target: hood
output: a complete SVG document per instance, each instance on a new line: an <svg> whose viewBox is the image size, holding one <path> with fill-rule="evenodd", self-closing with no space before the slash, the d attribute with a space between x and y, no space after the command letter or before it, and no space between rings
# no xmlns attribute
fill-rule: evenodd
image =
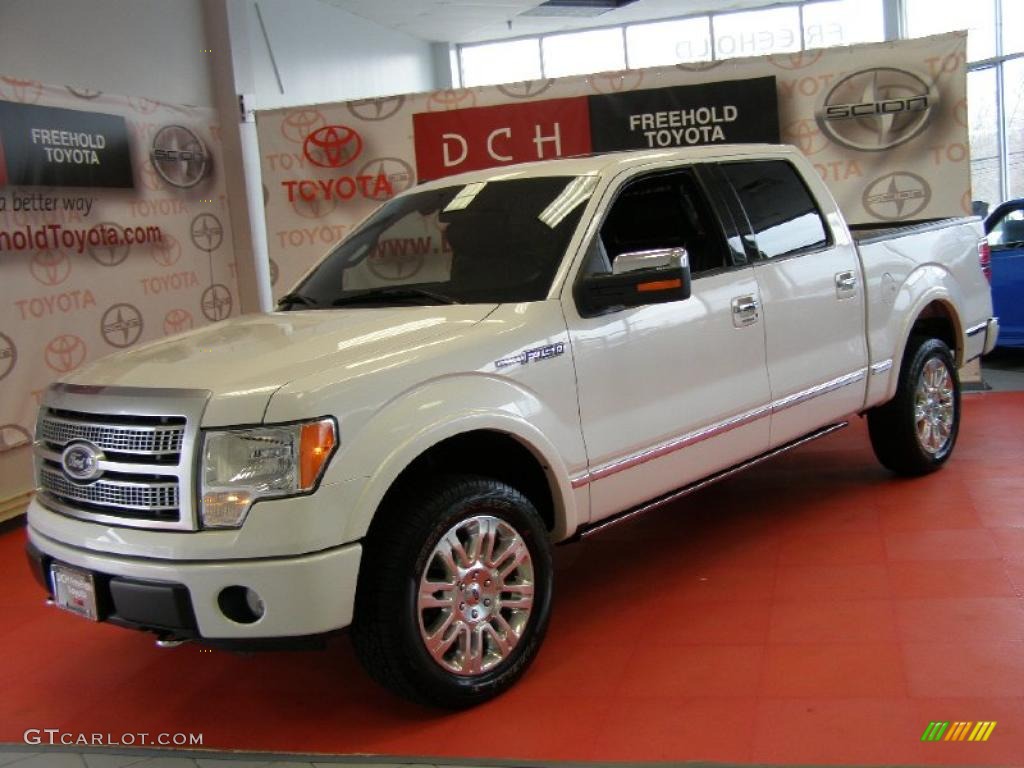
<svg viewBox="0 0 1024 768"><path fill-rule="evenodd" d="M102 358L66 379L66 383L94 386L152 387L208 390L213 394L202 423L207 426L261 422L270 397L280 387L299 378L337 366L349 365L463 331L485 318L497 305L466 305L397 307L283 312L243 316Z"/></svg>

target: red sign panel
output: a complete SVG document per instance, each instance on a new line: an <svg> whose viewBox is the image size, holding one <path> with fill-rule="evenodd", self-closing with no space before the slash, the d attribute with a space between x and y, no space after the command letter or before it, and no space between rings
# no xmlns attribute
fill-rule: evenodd
<svg viewBox="0 0 1024 768"><path fill-rule="evenodd" d="M583 97L523 103L515 103L447 111L414 114L414 137L418 178L422 181L440 178L463 172L506 165L589 153L591 149L588 100Z"/></svg>

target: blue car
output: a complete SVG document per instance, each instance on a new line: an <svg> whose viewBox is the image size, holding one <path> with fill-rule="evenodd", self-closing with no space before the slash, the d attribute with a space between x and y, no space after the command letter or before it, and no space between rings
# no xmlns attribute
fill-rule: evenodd
<svg viewBox="0 0 1024 768"><path fill-rule="evenodd" d="M995 314L1000 320L999 346L1024 348L1024 198L1001 203L985 220L985 228L991 248L992 292Z"/></svg>

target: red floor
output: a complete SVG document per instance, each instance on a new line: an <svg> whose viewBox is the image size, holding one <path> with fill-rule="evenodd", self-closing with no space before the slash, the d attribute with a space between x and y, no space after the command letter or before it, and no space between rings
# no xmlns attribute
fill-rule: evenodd
<svg viewBox="0 0 1024 768"><path fill-rule="evenodd" d="M874 462L861 424L582 544L559 548L556 607L549 637L535 666L510 694L477 710L454 715L428 712L397 700L372 685L356 664L345 637L325 652L235 656L190 646L161 652L143 635L85 622L46 608L22 561L23 531L0 536L0 680L0 741L20 743L26 728L58 728L75 732L201 731L206 748L546 760L698 760L768 763L818 763L1024 765L1024 393L969 395L960 442L953 461L937 475L909 482L892 478ZM987 743L923 743L919 740L930 720L995 720L998 724Z"/></svg>

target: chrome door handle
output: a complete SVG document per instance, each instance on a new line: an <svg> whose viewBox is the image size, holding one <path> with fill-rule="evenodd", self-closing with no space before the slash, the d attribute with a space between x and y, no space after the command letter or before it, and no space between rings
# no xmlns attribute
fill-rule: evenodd
<svg viewBox="0 0 1024 768"><path fill-rule="evenodd" d="M751 295L734 298L731 303L733 315L733 322L735 327L743 327L757 322L758 318L759 303L756 297Z"/></svg>
<svg viewBox="0 0 1024 768"><path fill-rule="evenodd" d="M846 271L835 274L835 281L837 297L841 298L850 296L855 292L857 284L857 278L854 272L850 271Z"/></svg>

